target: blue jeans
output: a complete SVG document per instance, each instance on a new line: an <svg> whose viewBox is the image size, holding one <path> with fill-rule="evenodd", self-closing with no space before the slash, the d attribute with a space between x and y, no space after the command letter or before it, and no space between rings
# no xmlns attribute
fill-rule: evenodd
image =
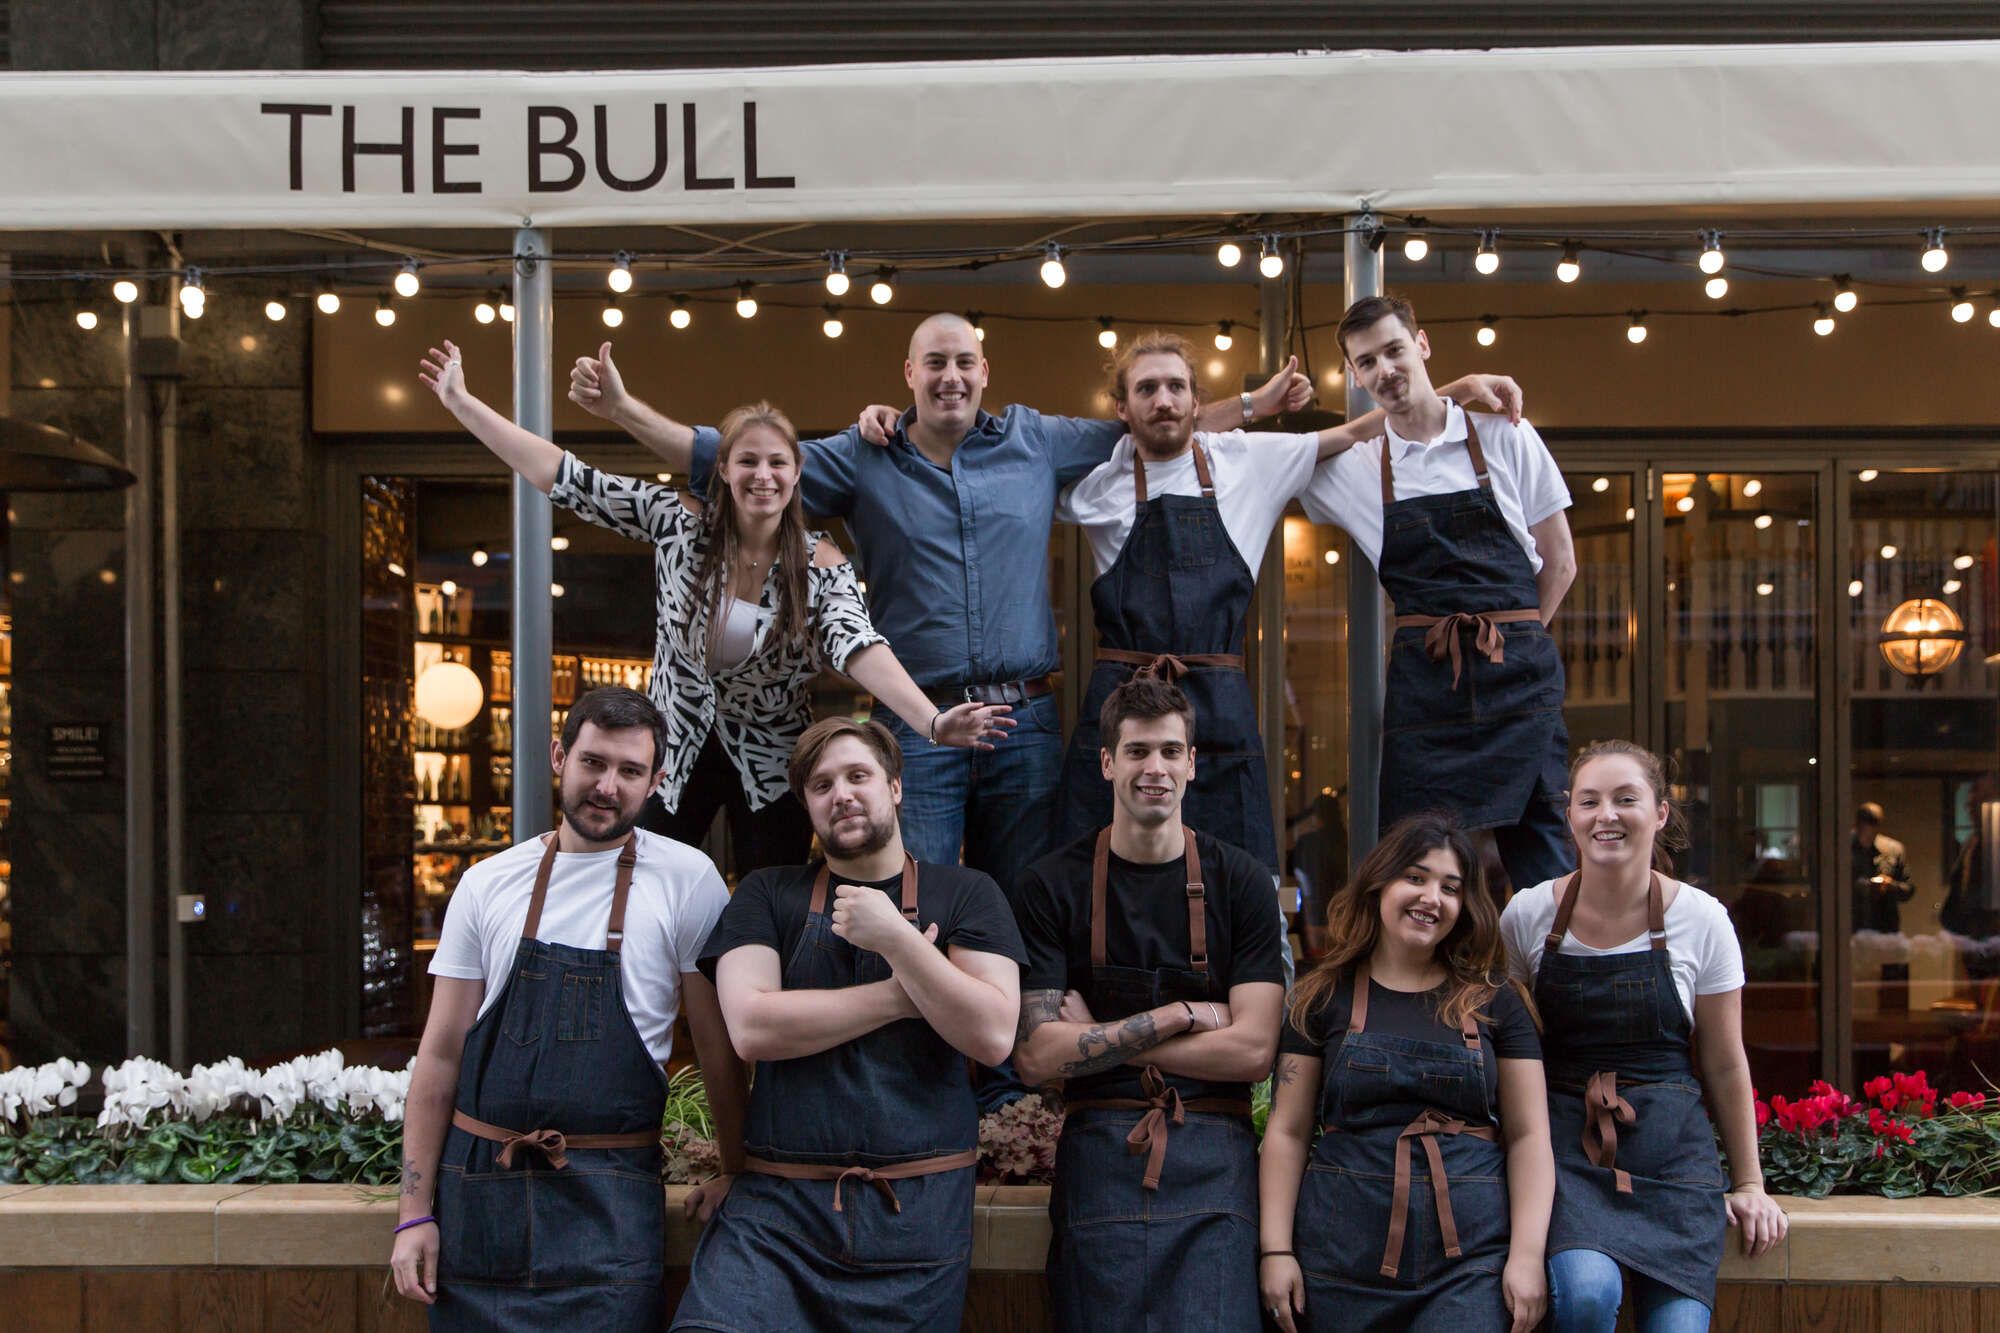
<svg viewBox="0 0 2000 1333"><path fill-rule="evenodd" d="M1566 1250L1549 1257L1550 1323L1556 1333L1613 1333L1627 1276L1615 1260L1594 1250ZM1641 1333L1704 1333L1710 1326L1711 1312L1709 1307L1637 1272L1629 1274L1637 1330Z"/></svg>
<svg viewBox="0 0 2000 1333"><path fill-rule="evenodd" d="M990 752L933 745L885 707L878 706L873 716L895 734L904 751L903 797L899 822L905 846L918 860L946 864L962 863L988 873L1011 899L1021 871L1053 849L1057 792L1063 753L1059 706L1051 693L1012 707L1011 717L1018 723Z"/></svg>

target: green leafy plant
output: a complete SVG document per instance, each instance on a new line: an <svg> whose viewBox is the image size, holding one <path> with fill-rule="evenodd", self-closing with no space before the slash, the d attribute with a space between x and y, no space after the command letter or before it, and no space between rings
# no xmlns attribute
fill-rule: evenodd
<svg viewBox="0 0 2000 1333"><path fill-rule="evenodd" d="M1923 1072L1895 1073L1867 1082L1860 1102L1823 1081L1814 1083L1807 1097L1791 1101L1780 1095L1754 1102L1767 1191L1818 1198L1837 1193L1901 1198L1928 1195L1956 1196L2000 1191L2000 1101L1974 1091L1941 1095Z"/></svg>

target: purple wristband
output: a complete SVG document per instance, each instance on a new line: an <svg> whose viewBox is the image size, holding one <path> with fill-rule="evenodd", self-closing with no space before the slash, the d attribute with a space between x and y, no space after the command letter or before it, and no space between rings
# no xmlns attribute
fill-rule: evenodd
<svg viewBox="0 0 2000 1333"><path fill-rule="evenodd" d="M404 1231L417 1226L436 1223L436 1217L429 1215L403 1222L396 1226L391 1234L399 1234Z"/></svg>

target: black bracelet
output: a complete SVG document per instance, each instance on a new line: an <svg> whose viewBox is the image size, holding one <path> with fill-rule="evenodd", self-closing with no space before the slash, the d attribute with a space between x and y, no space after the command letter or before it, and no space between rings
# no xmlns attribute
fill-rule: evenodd
<svg viewBox="0 0 2000 1333"><path fill-rule="evenodd" d="M1294 1252L1288 1249L1287 1250L1265 1251L1260 1251L1259 1256L1260 1260L1272 1257L1295 1257Z"/></svg>
<svg viewBox="0 0 2000 1333"><path fill-rule="evenodd" d="M1187 1013L1189 1020L1189 1030L1192 1031L1198 1026L1198 1021L1190 1002L1185 1000L1181 1001Z"/></svg>

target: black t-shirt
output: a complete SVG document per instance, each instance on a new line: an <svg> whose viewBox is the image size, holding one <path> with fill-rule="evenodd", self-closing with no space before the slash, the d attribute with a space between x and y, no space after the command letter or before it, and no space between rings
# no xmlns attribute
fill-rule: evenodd
<svg viewBox="0 0 2000 1333"><path fill-rule="evenodd" d="M892 1161L925 1154L963 1151L977 1145L977 1114L965 1058L919 1017L884 1025L858 1038L810 1056L757 1064L746 1125L746 1146L753 1155L805 1161ZM787 989L836 989L885 979L893 974L885 959L824 931L796 964L818 865L758 869L742 880L701 950L698 966L712 981L721 956L741 946L764 945L779 953ZM1026 955L1005 898L989 876L957 865L918 864L918 927L939 924L938 948L960 947L1023 961ZM900 901L901 875L871 884ZM836 885L850 882L835 874L828 885L828 912Z"/></svg>
<svg viewBox="0 0 2000 1333"><path fill-rule="evenodd" d="M1226 1003L1233 985L1260 982L1283 984L1279 918L1271 872L1250 854L1196 831L1204 884L1208 963L1207 998ZM1023 968L1022 991L1076 989L1088 999L1092 994L1091 937L1092 873L1097 833L1092 832L1039 861L1025 871L1014 893L1014 909L1029 959ZM1185 856L1151 866L1129 862L1112 852L1108 860L1106 950L1109 967L1188 970L1190 949ZM1140 1097L1140 1068L1124 1065L1069 1081L1067 1098ZM1248 1097L1248 1086L1169 1077L1185 1097ZM1093 1018L1109 1023L1127 1015L1102 1012L1093 1004Z"/></svg>
<svg viewBox="0 0 2000 1333"><path fill-rule="evenodd" d="M1492 999L1479 1010L1488 1018L1478 1022L1489 1105L1498 1106L1498 1059L1542 1059L1541 1041L1527 1006L1516 989L1501 979ZM1438 1016L1443 989L1426 992L1406 992L1389 989L1371 978L1366 1023L1366 1031L1462 1047L1461 1033ZM1303 1030L1287 1018L1280 1035L1280 1053L1331 1061L1338 1055L1351 1015L1352 983L1345 976L1306 1016Z"/></svg>

